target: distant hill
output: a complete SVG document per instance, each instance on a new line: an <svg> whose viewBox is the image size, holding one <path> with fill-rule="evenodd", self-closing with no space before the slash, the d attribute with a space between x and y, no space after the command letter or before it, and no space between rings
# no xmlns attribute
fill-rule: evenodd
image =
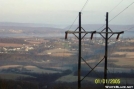
<svg viewBox="0 0 134 89"><path fill-rule="evenodd" d="M61 25L52 24L48 24L38 23L22 23L8 22L0 22L0 26L11 26L24 27L46 27L59 28L64 28L66 26L68 25L59 24Z"/></svg>
<svg viewBox="0 0 134 89"><path fill-rule="evenodd" d="M82 26L85 30L87 30L87 31L94 31L94 30L99 30L100 31L103 30L106 27L105 24L82 24ZM111 24L109 24L109 28L111 28L113 31L123 31L128 29L132 27L134 27L134 25L111 25ZM78 25L74 25L71 27L71 31L72 29L76 29L78 27ZM65 29L69 29L70 28L70 26L66 27ZM134 29L134 28L133 28ZM133 31L134 31L134 30Z"/></svg>
<svg viewBox="0 0 134 89"><path fill-rule="evenodd" d="M65 32L65 30L60 28L55 28L51 25L44 24L40 24L26 23L14 23L4 22L0 22L0 36L4 37L8 37L12 36L10 37L14 36L12 37L18 36L22 36L20 37L25 36L42 36L40 37L45 36L46 38L46 36L50 37L55 35L55 36L57 35L58 37L60 33L61 34Z"/></svg>
<svg viewBox="0 0 134 89"><path fill-rule="evenodd" d="M69 30L74 31L78 26L79 25L75 25L71 26L71 29L70 26L65 27L63 26L62 28L65 28L63 29L61 29L61 27L62 25L61 26L48 24L44 24L28 23L18 23L4 22L0 22L0 36L8 37L13 36L38 36L45 37L43 36L48 37L64 37L65 31ZM87 31L96 31L94 30L100 31L105 28L105 25L101 24L82 24L82 27ZM109 27L114 31L123 31L128 29L134 26L134 25L111 25L110 23ZM134 37L133 35L134 31L134 27L131 31L132 32L126 32L124 33L126 38L126 36Z"/></svg>
<svg viewBox="0 0 134 89"><path fill-rule="evenodd" d="M24 27L53 27L57 25L48 24L44 24L34 23L22 23L8 22L0 22L0 26L11 26Z"/></svg>

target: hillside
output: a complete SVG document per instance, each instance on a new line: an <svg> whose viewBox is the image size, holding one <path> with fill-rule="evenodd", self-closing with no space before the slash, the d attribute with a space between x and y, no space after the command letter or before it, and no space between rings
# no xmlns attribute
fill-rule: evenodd
<svg viewBox="0 0 134 89"><path fill-rule="evenodd" d="M32 36L39 37L51 37L55 35L56 36L61 36L58 34L62 34L66 31L60 28L55 28L51 25L36 24L24 23L0 23L0 36L3 37L30 37L28 36L32 37L30 36L34 37Z"/></svg>

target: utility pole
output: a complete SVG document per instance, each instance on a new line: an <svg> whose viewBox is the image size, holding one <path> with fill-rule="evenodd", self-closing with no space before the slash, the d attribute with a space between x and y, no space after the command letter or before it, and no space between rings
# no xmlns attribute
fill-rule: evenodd
<svg viewBox="0 0 134 89"><path fill-rule="evenodd" d="M104 74L105 83L104 86L106 85L107 77L107 58L108 54L107 56L108 52L108 11L106 14L106 32L105 36L106 34L105 39L105 61Z"/></svg>
<svg viewBox="0 0 134 89"><path fill-rule="evenodd" d="M84 78L88 76L105 58L104 65L104 78L105 82L104 85L104 89L105 89L105 85L107 85L107 65L108 51L108 40L115 34L117 34L117 38L115 39L118 39L120 35L120 34L124 33L124 31L118 32L113 32L108 26L108 11L106 14L106 28L104 28L101 32L91 31L85 31L81 26L81 12L79 12L79 27L77 27L78 28L74 31L66 31L65 34L65 39L67 39L68 35L68 34L72 34L78 38L79 42L79 49L78 64L78 89L81 89L81 81L85 79ZM100 34L105 40L105 53L104 58L99 61L94 67L91 67L86 61L86 59L85 61L83 57L82 59L81 52L81 40L88 34L90 33L91 35L91 39L92 39L94 34ZM89 66L91 70L86 74L88 75L85 75L81 80L81 59ZM84 36L81 36L81 35L83 32ZM78 36L74 34L79 34L79 36ZM78 29L79 28L79 31L77 31ZM105 36L102 35L105 34ZM106 30L105 32L103 31ZM109 35L110 33L110 37Z"/></svg>
<svg viewBox="0 0 134 89"><path fill-rule="evenodd" d="M81 59L83 59L81 55L81 40L87 35L86 34L91 33L92 34L91 39L93 38L93 34L97 31L86 32L81 26L81 12L79 12L79 27L76 27L78 28L74 31L66 31L65 34L65 39L67 39L68 35L68 34L72 34L76 36L77 39L78 37L79 43L79 50L78 63L78 89L81 89L81 80L82 82L81 77ZM82 32L83 33L86 35L83 36L81 36ZM79 36L75 35L76 34L80 35ZM80 29L79 30L79 31L76 30Z"/></svg>
<svg viewBox="0 0 134 89"><path fill-rule="evenodd" d="M81 87L81 12L79 12L79 53L78 66L78 89L82 88Z"/></svg>

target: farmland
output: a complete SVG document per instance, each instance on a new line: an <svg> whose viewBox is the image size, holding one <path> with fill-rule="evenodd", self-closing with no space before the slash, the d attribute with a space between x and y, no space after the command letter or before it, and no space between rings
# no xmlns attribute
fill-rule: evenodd
<svg viewBox="0 0 134 89"><path fill-rule="evenodd" d="M131 67L129 66L134 67L133 62L134 62L133 57L134 59L134 48L132 44L134 43L134 40L130 40L129 43L127 40L127 43L123 43L125 44L121 46L118 46L118 49L114 51L111 55L119 55L117 56L111 57L110 60L116 60L118 61L114 63L119 66L129 67ZM122 56L123 57L118 57L118 56ZM125 45L126 45L127 46L123 46Z"/></svg>
<svg viewBox="0 0 134 89"><path fill-rule="evenodd" d="M78 43L77 39L73 38L71 38L66 41L62 38L52 38L34 37L32 38L26 37L24 38L17 38L18 41L13 41L17 39L15 38L9 38L13 40L7 41L9 40L2 41L1 39L1 50L0 57L1 55L0 61L1 59L0 66L0 76L3 79L11 80L16 81L33 81L33 83L36 83L36 86L40 86L41 89L44 89L41 87L48 86L57 86L57 84L62 83L65 87L64 83L66 83L73 87L72 84L76 84L77 80L77 67L78 59L77 61L78 53L78 47L77 43ZM129 41L129 43L127 39L122 39L122 41L117 41L117 43L114 43L114 40L110 40L109 48L108 65L108 69L111 73L115 73L111 75L119 75L117 78L121 79L123 85L124 84L125 84L127 78L127 81L130 85L133 80L134 80L132 76L134 66L133 65L133 61L134 56L133 53L134 49L133 45L133 41ZM87 38L82 41L83 42L82 47L82 56L86 61L92 68L104 57L104 42L101 38L96 38L96 40L92 40L89 42L90 39ZM84 79L83 84L84 82L85 86L90 86L86 83L94 84L95 86L94 80L99 77L95 74L90 74ZM103 60L95 69L95 70L103 79L104 62ZM82 74L81 79L90 70L91 70L85 63L84 61L81 61L82 65ZM129 74L131 78L127 77L121 75L125 75L121 73L127 73ZM42 84L45 82L46 84L47 85ZM37 83L38 81L39 85ZM98 87L100 87L99 84ZM19 42L20 39L20 44ZM41 79L46 79L44 80Z"/></svg>
<svg viewBox="0 0 134 89"><path fill-rule="evenodd" d="M16 80L21 77L28 77L35 78L33 77L28 75L20 74L8 73L9 74L5 73L0 73L0 78L2 79L6 79L10 80L8 79L15 80Z"/></svg>

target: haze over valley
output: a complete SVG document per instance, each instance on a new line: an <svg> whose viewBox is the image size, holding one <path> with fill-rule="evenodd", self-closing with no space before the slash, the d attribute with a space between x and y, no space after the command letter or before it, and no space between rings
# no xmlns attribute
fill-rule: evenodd
<svg viewBox="0 0 134 89"><path fill-rule="evenodd" d="M68 41L67 39L66 41L64 37L66 29L70 26L62 28L49 27L38 24L10 23L1 23L0 26L0 35L1 33L0 42L0 75L2 79L19 80L21 79L24 80L26 79L28 81L35 80L40 84L44 81L38 80L41 76L45 76L41 78L45 78L49 76L55 75L56 78L51 78L53 79L48 78L49 80L46 85L38 85L37 83L36 85L43 89L44 86L46 86L50 87L52 85L57 87L57 83L62 82L65 87L64 83L67 83L71 86L70 84L75 83L77 82L77 78L78 48L78 39L72 35L73 36L69 35ZM119 40L116 40L116 35L111 39L109 41L109 52L108 65L108 69L110 72L109 76L111 76L113 73L119 75L115 77L119 77L121 78L122 83L120 84L125 84L125 78L132 78L127 82L132 85L133 79L132 75L134 72L133 67L134 50L134 46L133 48L134 42L133 34L132 30L131 34L125 33L121 35ZM87 35L83 41L82 39L82 56L92 67L96 65L104 56L104 52L105 42L102 37L95 35L94 36L93 40L90 39L90 35ZM111 28L116 30L119 31L124 30L131 27L131 25L111 25ZM102 61L95 70L103 78L104 65L104 61ZM94 83L95 78L99 77L95 74L93 73L87 77L84 81L88 81L89 82ZM89 67L86 65L84 61L82 61L82 76L83 76L89 71ZM90 29L95 29L101 26L102 25L94 25L88 24L90 25L84 25L82 26L86 29L92 30ZM124 76L120 77L123 74L127 72L130 77ZM72 28L72 29L76 28L75 24ZM51 82L55 82L54 84Z"/></svg>

